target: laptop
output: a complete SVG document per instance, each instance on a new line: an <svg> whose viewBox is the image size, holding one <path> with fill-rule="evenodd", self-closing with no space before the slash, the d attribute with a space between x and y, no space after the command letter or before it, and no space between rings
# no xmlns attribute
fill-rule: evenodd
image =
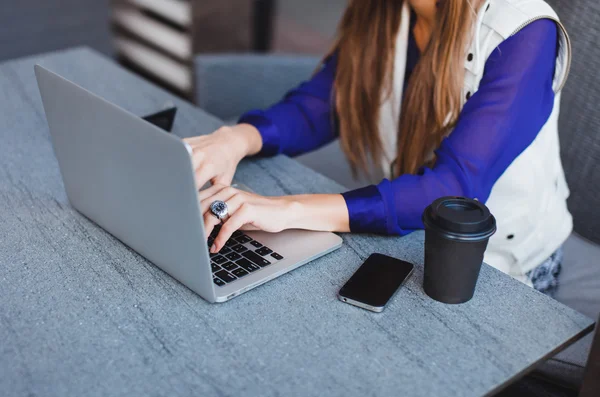
<svg viewBox="0 0 600 397"><path fill-rule="evenodd" d="M224 302L330 252L342 246L342 239L333 233L298 230L290 230L279 233L253 232L236 232L218 255L210 255L208 249L215 235L205 236L191 156L191 149L184 141L149 122L107 101L41 66L35 65L35 71L55 153L69 201L74 208L128 246L209 302Z"/></svg>

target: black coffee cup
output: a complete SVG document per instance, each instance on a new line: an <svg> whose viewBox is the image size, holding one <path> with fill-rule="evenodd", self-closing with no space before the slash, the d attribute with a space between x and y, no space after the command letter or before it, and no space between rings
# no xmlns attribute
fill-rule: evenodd
<svg viewBox="0 0 600 397"><path fill-rule="evenodd" d="M489 239L496 232L496 220L487 207L478 201L460 197L443 197L433 202L424 212L422 220L425 226L425 249L424 290L431 298L444 303L454 304L465 303L473 297L484 255Z"/></svg>

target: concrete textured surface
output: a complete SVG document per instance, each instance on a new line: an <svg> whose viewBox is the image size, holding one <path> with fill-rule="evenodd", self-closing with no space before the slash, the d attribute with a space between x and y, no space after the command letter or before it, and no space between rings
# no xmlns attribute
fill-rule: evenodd
<svg viewBox="0 0 600 397"><path fill-rule="evenodd" d="M131 74L89 49L77 49L0 64L0 388L2 396L193 396L478 396L491 394L550 354L590 331L593 321L484 264L474 300L460 306L445 305L429 299L422 290L423 233L416 233L403 238L345 234L343 248L225 304L210 305L75 211L68 203L54 155L32 67L36 61L140 116L162 109L170 101L180 108L174 131L181 136L209 133L220 125L220 121ZM336 292L368 256L375 251L416 263L416 272L380 315L338 302ZM342 187L282 155L272 159L243 161L236 178L260 193L272 195L315 192L338 192Z"/></svg>

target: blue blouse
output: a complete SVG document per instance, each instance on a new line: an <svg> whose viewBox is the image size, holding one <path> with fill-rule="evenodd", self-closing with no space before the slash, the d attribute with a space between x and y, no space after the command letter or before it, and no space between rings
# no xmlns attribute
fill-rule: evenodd
<svg viewBox="0 0 600 397"><path fill-rule="evenodd" d="M483 202L487 201L493 186L509 166L534 140L552 113L554 102L553 82L557 50L557 26L552 20L540 20L532 23L499 45L488 59L479 89L465 104L455 128L436 151L437 161L433 168L423 167L417 175L403 175L393 180L385 179L379 184L343 193L349 212L351 231L403 235L423 227L421 216L425 208L437 198L449 195L477 198ZM333 122L334 103L332 92L337 60L335 55L325 61L321 70L310 80L289 92L282 101L264 111L256 110L243 115L239 122L255 125L264 140L261 155L269 156L281 153L294 156L316 149L336 139L338 135L337 125ZM411 66L417 63L419 54L413 36L409 42L406 82L410 77Z"/></svg>

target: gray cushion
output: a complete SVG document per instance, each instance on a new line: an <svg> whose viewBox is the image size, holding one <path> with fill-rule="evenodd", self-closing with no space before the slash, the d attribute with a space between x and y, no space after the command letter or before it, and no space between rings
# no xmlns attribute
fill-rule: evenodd
<svg viewBox="0 0 600 397"><path fill-rule="evenodd" d="M600 112L597 105L600 101L600 74L597 69L600 64L600 47L598 43L600 36L600 2L596 0L547 0L555 9L563 21L572 39L573 53L573 64L568 82L563 92L560 122L560 128L563 162L568 182L572 192L569 202L569 207L574 216L575 230L581 235L600 244L600 212L596 210L600 204Z"/></svg>
<svg viewBox="0 0 600 397"><path fill-rule="evenodd" d="M595 320L600 312L600 246L586 240L577 234L572 234L564 246L565 253L562 272L560 278L560 286L555 296L557 300ZM576 343L545 363L536 371L537 375L573 388L579 387L583 378L583 373L589 353L593 337L591 333L585 338Z"/></svg>
<svg viewBox="0 0 600 397"><path fill-rule="evenodd" d="M228 120L236 117L252 109L264 109L281 100L285 93L303 81L309 79L318 66L321 58L306 56L267 55L248 55L223 54L207 55L203 54L195 57L196 91L196 104L201 108L223 120Z"/></svg>
<svg viewBox="0 0 600 397"><path fill-rule="evenodd" d="M555 297L559 301L596 320L600 311L600 245L595 244L583 238L577 234L572 234L566 242L564 246L564 264L560 278L560 286Z"/></svg>

